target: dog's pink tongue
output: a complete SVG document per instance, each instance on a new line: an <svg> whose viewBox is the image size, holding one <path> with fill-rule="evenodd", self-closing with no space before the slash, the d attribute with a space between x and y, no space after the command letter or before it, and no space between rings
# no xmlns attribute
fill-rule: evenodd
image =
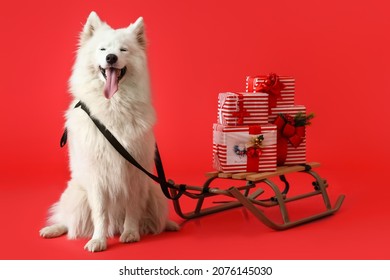
<svg viewBox="0 0 390 280"><path fill-rule="evenodd" d="M118 89L118 81L117 72L115 68L107 68L106 71L106 83L104 87L104 94L107 99L109 99L115 94Z"/></svg>

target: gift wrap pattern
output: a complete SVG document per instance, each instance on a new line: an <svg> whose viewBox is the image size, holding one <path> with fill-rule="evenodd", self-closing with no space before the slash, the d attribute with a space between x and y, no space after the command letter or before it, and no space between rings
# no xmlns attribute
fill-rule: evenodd
<svg viewBox="0 0 390 280"><path fill-rule="evenodd" d="M272 123L275 121L276 117L280 114L286 114L291 116L294 117L299 113L306 113L306 107L303 105L295 105L291 106L284 106L272 108L269 116L269 122Z"/></svg>
<svg viewBox="0 0 390 280"><path fill-rule="evenodd" d="M296 131L294 136L301 138L298 146L294 146L290 140L288 139L292 137L291 135L287 136L284 135L283 131L278 130L278 165L287 165L302 164L306 163L306 142L305 127L300 127L302 132ZM271 123L275 123L277 117L281 114L295 118L296 115L300 113L306 115L306 110L305 106L301 105L294 105L296 106L277 107L271 109L270 120ZM283 140L287 142L287 151L282 150L286 148L279 142L283 141ZM293 143L296 145L297 142Z"/></svg>
<svg viewBox="0 0 390 280"><path fill-rule="evenodd" d="M277 133L276 126L272 124L268 124L259 126L226 126L219 124L213 124L213 166L219 171L228 173L243 172L254 172L275 171L277 162L277 139L276 137ZM253 139L259 137L264 138L259 149L253 149Z"/></svg>
<svg viewBox="0 0 390 280"><path fill-rule="evenodd" d="M268 94L264 93L240 93L226 92L224 93L220 93L218 97L218 123L221 124L230 126L241 125L253 125L268 124Z"/></svg>
<svg viewBox="0 0 390 280"><path fill-rule="evenodd" d="M274 96L270 96L270 107L281 106L287 106L294 105L295 95L295 80L293 77L285 76L277 76L279 81L281 84L280 93L280 97ZM266 81L271 75L260 75L258 76L246 76L246 92L267 92L263 90L265 90L266 86L264 86ZM272 98L274 98L277 103L273 105ZM268 86L272 91L272 85ZM274 85L277 86L279 85Z"/></svg>

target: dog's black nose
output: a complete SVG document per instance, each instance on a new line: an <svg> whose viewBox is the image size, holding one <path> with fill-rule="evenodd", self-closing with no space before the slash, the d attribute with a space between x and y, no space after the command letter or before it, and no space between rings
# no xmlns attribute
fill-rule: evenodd
<svg viewBox="0 0 390 280"><path fill-rule="evenodd" d="M118 59L118 57L114 54L108 54L106 57L106 59L107 63L112 64L116 63Z"/></svg>

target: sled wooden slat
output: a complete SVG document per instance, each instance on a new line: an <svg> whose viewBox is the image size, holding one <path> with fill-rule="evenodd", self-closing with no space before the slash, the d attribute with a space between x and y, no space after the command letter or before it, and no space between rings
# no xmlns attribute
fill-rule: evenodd
<svg viewBox="0 0 390 280"><path fill-rule="evenodd" d="M210 171L212 172L208 172L205 174L207 178L212 178L217 177L220 172L218 171Z"/></svg>
<svg viewBox="0 0 390 280"><path fill-rule="evenodd" d="M241 180L245 179L249 176L254 175L259 173L249 172L245 172L247 173L238 173L232 174L232 179L237 179Z"/></svg>
<svg viewBox="0 0 390 280"><path fill-rule="evenodd" d="M333 214L338 211L342 204L345 196L341 194L337 199L333 207L326 190L328 186L327 181L321 177L312 169L320 166L319 162L311 162L306 164L278 167L276 171L272 172L250 173L246 172L238 173L225 173L216 171L205 173L208 178L202 187L192 186L188 186L183 196L196 200L196 205L194 210L185 212L182 209L181 199L173 200L174 207L177 214L184 219L192 219L238 207L244 207L256 217L260 221L270 228L277 230L283 230L319 219ZM292 221L290 219L286 204L294 201L307 199L318 195L322 196L325 210L320 213ZM293 196L288 195L290 184L287 180L286 175L297 172L309 175L314 179L311 185L312 190ZM218 179L232 179L246 182L245 186L235 186L228 188L211 187L211 183ZM280 210L283 223L278 223L269 218L261 208L277 206ZM219 205L205 207L204 202L206 198L223 196L229 198L221 201L213 201ZM264 196L265 188L257 188L258 185L264 186L271 189L274 196L265 199L260 196ZM278 177L285 185L283 192L272 180L273 177ZM177 187L170 191L175 195L180 185L174 185Z"/></svg>
<svg viewBox="0 0 390 280"><path fill-rule="evenodd" d="M232 177L232 174L230 173L219 173L218 176L220 178L226 178L227 179Z"/></svg>
<svg viewBox="0 0 390 280"><path fill-rule="evenodd" d="M292 166L284 166L278 167L276 171L272 172L266 172L251 174L246 177L246 180L250 181L254 181L254 182L273 177L283 175L290 173L304 171L306 167L301 165L296 165ZM316 162L312 162L305 164L313 168L315 168L320 166L320 164Z"/></svg>

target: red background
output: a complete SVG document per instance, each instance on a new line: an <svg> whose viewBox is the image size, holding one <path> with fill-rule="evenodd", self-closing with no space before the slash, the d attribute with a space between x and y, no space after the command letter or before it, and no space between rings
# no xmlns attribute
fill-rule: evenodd
<svg viewBox="0 0 390 280"><path fill-rule="evenodd" d="M1 74L0 133L0 221L1 259L236 259L389 259L389 237L390 230L388 200L390 189L386 173L390 153L386 119L389 100L389 21L387 1L262 1L254 0L232 1L148 1L47 1L39 0L22 2L4 0L1 5L0 14L1 41L0 48ZM202 184L205 171L211 171L212 124L216 119L217 93L224 91L244 91L246 75L275 72L296 77L296 104L303 104L317 116L308 131L308 160L322 162L319 173L329 180L332 200L340 193L346 193L346 202L335 216L311 224L281 232L270 230L251 217L245 210L239 209L184 223L180 233L165 233L159 236L147 236L138 244L119 245L117 238L109 239L110 249L100 254L89 254L81 248L87 240L67 241L66 237L50 240L39 239L38 231L44 224L48 207L59 198L69 176L67 165L67 151L59 149L59 141L63 128L63 114L70 100L67 84L74 58L78 35L91 9L97 11L101 18L116 28L126 26L140 15L145 19L149 44L148 50L154 102L158 116L155 131L168 175L179 182ZM302 214L317 204L309 202L298 206ZM182 222L173 211L172 219Z"/></svg>

